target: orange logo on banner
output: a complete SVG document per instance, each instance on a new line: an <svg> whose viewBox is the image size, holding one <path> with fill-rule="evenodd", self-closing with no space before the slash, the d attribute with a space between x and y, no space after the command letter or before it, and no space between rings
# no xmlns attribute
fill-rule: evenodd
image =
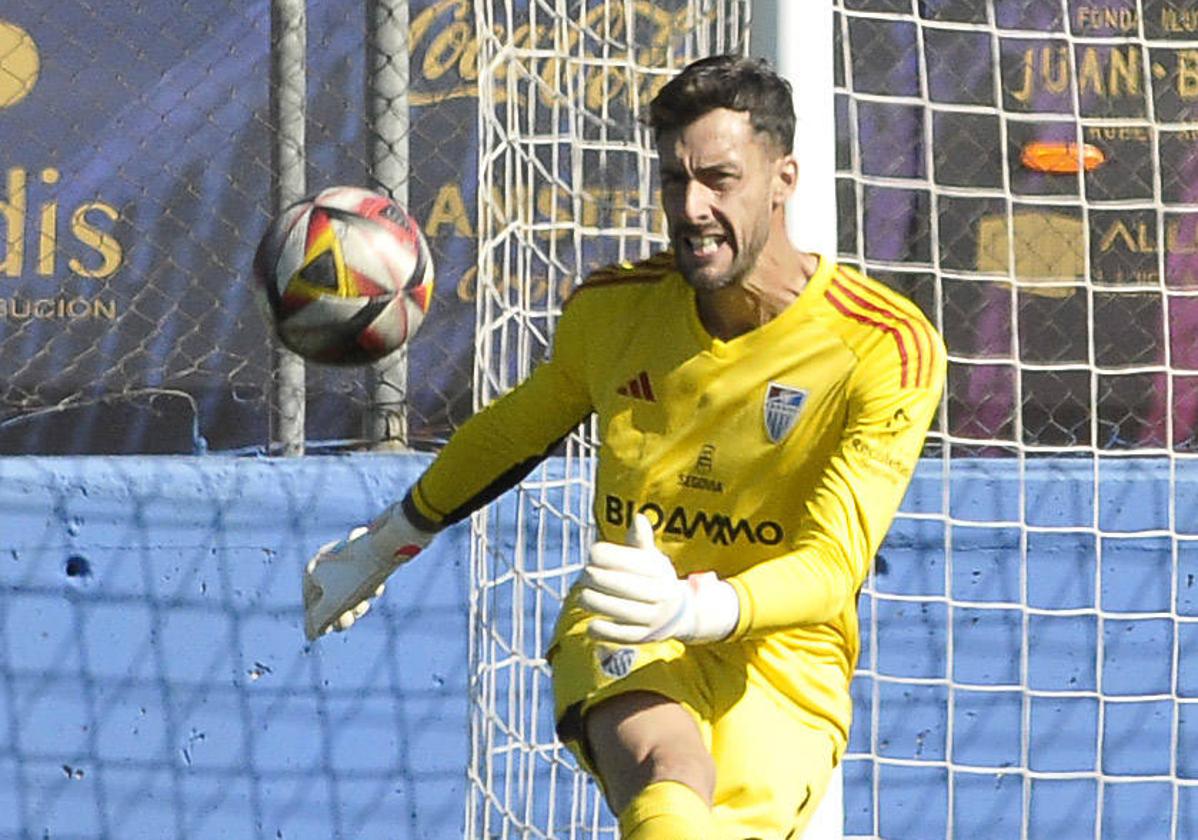
<svg viewBox="0 0 1198 840"><path fill-rule="evenodd" d="M5 108L15 104L27 96L36 83L39 71L39 55L34 41L26 31L16 25L0 20L0 108Z"/></svg>

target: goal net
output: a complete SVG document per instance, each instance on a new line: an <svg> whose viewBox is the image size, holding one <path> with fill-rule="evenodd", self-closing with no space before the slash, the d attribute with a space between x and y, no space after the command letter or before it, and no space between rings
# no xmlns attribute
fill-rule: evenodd
<svg viewBox="0 0 1198 840"><path fill-rule="evenodd" d="M745 3L707 0L666 0L662 2L547 0L520 3L486 0L475 4L479 37L480 193L475 400L481 406L510 389L546 353L564 297L586 270L624 259L640 259L663 244L664 224L657 202L651 133L638 121L643 107L672 73L695 57L744 48ZM537 470L506 502L476 516L473 524L471 607L471 779L466 834L472 837L587 837L613 834L596 790L555 740L548 672L543 656L557 610L589 542L594 435L584 428L566 440L559 455Z"/></svg>
<svg viewBox="0 0 1198 840"><path fill-rule="evenodd" d="M836 0L834 17L838 256L908 294L944 333L951 357L946 397L915 480L861 597L863 651L854 688L855 724L844 766L846 834L879 837L1185 837L1198 830L1198 669L1189 661L1198 627L1198 113L1198 16L1185 0ZM524 2L475 2L479 34L480 180L476 402L483 405L515 384L545 354L564 295L587 270L617 259L644 256L662 241L650 138L635 118L660 83L693 56L748 49L753 3L727 0L531 0ZM474 519L471 606L471 785L466 823L471 837L586 837L615 835L598 794L554 740L544 642L590 536L592 430L582 429L511 497Z"/></svg>

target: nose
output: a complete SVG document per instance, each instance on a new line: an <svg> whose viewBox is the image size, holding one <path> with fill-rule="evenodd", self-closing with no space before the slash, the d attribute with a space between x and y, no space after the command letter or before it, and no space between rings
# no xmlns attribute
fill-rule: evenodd
<svg viewBox="0 0 1198 840"><path fill-rule="evenodd" d="M710 191L700 180L692 179L686 183L683 205L683 214L686 221L692 224L700 224L711 220L710 203Z"/></svg>

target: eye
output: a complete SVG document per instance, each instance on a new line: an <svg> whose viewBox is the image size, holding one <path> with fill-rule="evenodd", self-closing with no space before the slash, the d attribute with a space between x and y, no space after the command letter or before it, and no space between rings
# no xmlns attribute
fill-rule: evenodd
<svg viewBox="0 0 1198 840"><path fill-rule="evenodd" d="M708 175L704 180L707 185L711 188L718 191L724 191L732 187L736 182L737 178L735 174L726 172L716 172Z"/></svg>

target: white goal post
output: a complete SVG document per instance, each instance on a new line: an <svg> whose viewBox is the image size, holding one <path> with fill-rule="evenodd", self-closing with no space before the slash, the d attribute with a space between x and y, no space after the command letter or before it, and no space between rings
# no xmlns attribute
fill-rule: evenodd
<svg viewBox="0 0 1198 840"><path fill-rule="evenodd" d="M823 106L800 105L799 140L831 146L836 213L808 214L792 234L802 247L829 251L907 294L945 334L951 362L945 400L914 483L860 598L863 648L854 687L855 723L843 769L845 835L884 838L1180 838L1198 835L1198 673L1188 656L1198 645L1198 230L1198 14L1179 0L836 0L831 5L785 0L475 0L479 58L480 196L475 401L482 406L517 383L546 352L564 296L585 272L603 263L646 255L663 241L650 135L636 118L656 87L690 59L719 51L758 51L757 36L800 8L828 17L774 40L789 47L782 58L828 49L832 76L811 91L812 68L801 68L796 93L824 98L836 116L814 117ZM594 787L555 740L544 643L591 535L592 429L582 429L514 492L473 519L471 565L471 767L466 822L469 837L614 838L615 827ZM833 200L805 198L794 218Z"/></svg>

